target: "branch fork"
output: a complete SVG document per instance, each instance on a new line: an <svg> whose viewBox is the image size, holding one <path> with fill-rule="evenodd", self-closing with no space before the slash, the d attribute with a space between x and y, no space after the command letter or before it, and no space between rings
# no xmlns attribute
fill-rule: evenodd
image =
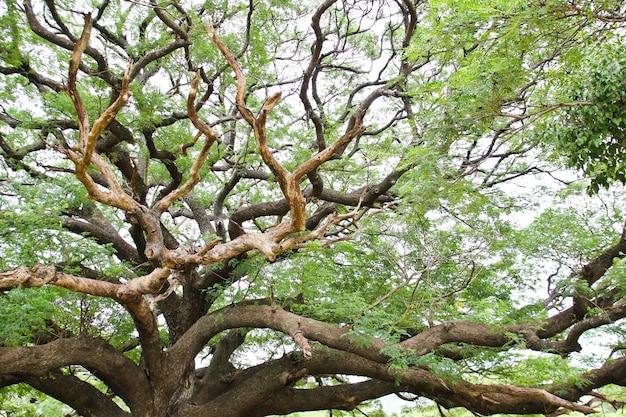
<svg viewBox="0 0 626 417"><path fill-rule="evenodd" d="M281 98L281 93L276 93L266 100L256 118L246 106L246 78L232 53L217 34L211 22L207 20L205 24L209 37L217 47L225 58L234 73L237 82L236 103L238 109L242 116L253 129L258 150L264 162L274 175L290 207L291 217L288 228L279 240L294 232L299 232L305 230L306 212L306 200L299 186L306 176L332 157L337 152L366 130L362 123L363 112L359 112L349 127L346 133L325 149L315 155L291 172L281 165L274 157L267 144L266 125L267 115Z"/></svg>
<svg viewBox="0 0 626 417"><path fill-rule="evenodd" d="M80 61L89 41L92 25L92 15L86 14L82 35L75 45L70 61L68 79L66 90L72 101L78 117L79 136L77 146L73 149L58 149L70 158L76 167L76 176L83 184L87 190L89 197L102 203L129 211L136 208L138 204L129 195L125 193L108 164L102 157L95 152L96 144L99 137L109 124L117 115L121 108L127 103L131 96L129 88L132 69L132 62L130 62L125 71L120 90L117 97L95 121L91 127L86 109L77 88L77 77ZM97 185L87 171L91 163L103 174L110 191L105 191Z"/></svg>

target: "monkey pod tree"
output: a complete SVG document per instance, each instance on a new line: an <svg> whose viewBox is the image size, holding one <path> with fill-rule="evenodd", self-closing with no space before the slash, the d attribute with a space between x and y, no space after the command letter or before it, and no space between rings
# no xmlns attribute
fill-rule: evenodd
<svg viewBox="0 0 626 417"><path fill-rule="evenodd" d="M446 408L463 407L478 414L593 412L596 401L617 402L601 393L602 386L626 384L626 359L622 355L626 309L621 258L626 251L621 188L600 189L624 180L626 62L623 57L624 5L607 1L598 5L565 1L527 2L366 1L150 2L9 0L0 7L3 44L0 48L0 193L0 386L5 400L39 390L86 416L258 416L324 409L352 410L364 402L394 393L408 400L427 398ZM595 197L586 197L585 188L565 167L583 168Z"/></svg>

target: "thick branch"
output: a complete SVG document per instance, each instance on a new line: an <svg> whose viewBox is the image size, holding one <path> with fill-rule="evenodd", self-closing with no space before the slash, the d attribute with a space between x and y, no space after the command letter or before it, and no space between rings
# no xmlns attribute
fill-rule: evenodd
<svg viewBox="0 0 626 417"><path fill-rule="evenodd" d="M186 356L191 360L210 339L224 330L249 327L256 328L270 328L292 336L300 334L310 340L318 341L327 346L342 350L353 352L378 362L385 363L388 358L379 351L385 345L382 341L372 338L368 347L360 347L357 343L353 343L353 338L350 334L349 329L344 329L328 324L300 316L275 307L260 305L231 305L200 318L179 340L167 353L177 358L180 355Z"/></svg>
<svg viewBox="0 0 626 417"><path fill-rule="evenodd" d="M152 399L150 386L147 377L132 361L116 350L104 340L81 337L69 339L59 339L45 345L22 347L0 347L0 375L13 375L28 378L39 378L62 367L70 365L81 365L88 369L94 370L108 378L115 379L124 392L118 393L127 403L132 410L145 410L146 399Z"/></svg>
<svg viewBox="0 0 626 417"><path fill-rule="evenodd" d="M232 388L216 399L202 406L190 406L185 410L185 414L191 416L207 415L218 410L228 410L226 415L254 415L260 402L271 410L270 399L289 398L297 398L301 401L317 392L326 390L311 390L301 389L299 393L293 392L291 386L300 379L309 375L321 375L334 373L367 376L376 380L360 386L383 393L408 391L431 398L449 407L462 406L480 414L513 413L523 414L551 412L561 407L586 413L594 412L592 408L567 401L544 390L529 388L521 388L495 384L489 385L462 382L452 383L421 368L408 368L399 372L390 369L386 363L379 363L348 352L325 348L319 348L314 350L311 360L303 360L298 354L290 354L282 358L240 372L236 378L232 380ZM356 407L358 398L344 397L335 398L335 403L339 408L350 409ZM299 411L307 410L306 403L292 403L280 404L274 403L279 410ZM327 390L344 394L355 393L351 385L339 389ZM260 386L263 393L270 396L264 398L257 395ZM236 407L230 408L234 397L239 399ZM364 397L374 393L369 391Z"/></svg>
<svg viewBox="0 0 626 417"><path fill-rule="evenodd" d="M82 157L73 151L66 149L58 148L63 152L76 164L76 175L86 188L90 197L105 204L117 207L127 211L138 208L138 204L124 192L107 162L95 152L96 142L100 135L117 114L130 97L129 84L132 65L128 66L125 72L121 90L117 97L99 117L94 123L93 127L89 127L89 122L84 104L77 89L77 73L81 58L89 40L91 29L91 16L86 14L84 29L82 34L74 49L70 62L67 91L71 98L78 116L79 132L78 152L82 152ZM109 192L102 191L87 172L88 167L92 162L104 176L110 188Z"/></svg>
<svg viewBox="0 0 626 417"><path fill-rule="evenodd" d="M60 372L54 372L41 377L25 377L22 381L30 385L34 388L72 407L79 415L87 417L97 417L106 415L112 417L129 417L130 414L124 411L108 396L90 384L81 380L73 375L65 375Z"/></svg>
<svg viewBox="0 0 626 417"><path fill-rule="evenodd" d="M215 348L211 361L208 367L200 370L199 380L196 384L192 401L197 404L204 404L228 390L229 386L227 378L235 373L236 369L230 361L230 358L234 351L245 341L245 337L241 331L233 330L221 339Z"/></svg>
<svg viewBox="0 0 626 417"><path fill-rule="evenodd" d="M286 388L278 392L263 403L255 406L254 410L248 413L249 417L272 415L281 415L301 411L311 411L325 409L331 409L351 411L364 401L381 397L398 391L400 387L392 382L370 380L365 382L327 386L323 386L311 389Z"/></svg>
<svg viewBox="0 0 626 417"><path fill-rule="evenodd" d="M31 268L23 266L17 269L0 273L0 289L9 289L19 287L25 288L40 287L47 284L62 287L76 292L110 298L125 304L135 303L144 294L157 294L171 273L168 268L158 268L148 275L136 278L122 284L118 284L80 277L58 271L52 266L43 267L38 264Z"/></svg>

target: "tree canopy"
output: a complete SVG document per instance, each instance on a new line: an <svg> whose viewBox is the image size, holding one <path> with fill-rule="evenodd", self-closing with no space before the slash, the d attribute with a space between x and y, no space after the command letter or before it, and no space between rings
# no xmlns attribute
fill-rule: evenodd
<svg viewBox="0 0 626 417"><path fill-rule="evenodd" d="M18 402L52 397L84 416L267 416L314 410L353 410L369 401L394 393L416 408L425 400L444 408L460 407L477 414L558 414L569 410L590 414L605 403L618 409L626 380L625 209L626 156L626 5L619 1L390 0L230 0L130 1L8 0L0 5L0 224L0 401L9 415L19 415Z"/></svg>

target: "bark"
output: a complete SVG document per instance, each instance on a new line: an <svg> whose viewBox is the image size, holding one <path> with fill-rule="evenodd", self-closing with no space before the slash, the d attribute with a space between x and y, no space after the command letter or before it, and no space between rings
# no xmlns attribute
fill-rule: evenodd
<svg viewBox="0 0 626 417"><path fill-rule="evenodd" d="M63 219L65 228L70 231L77 234L83 234L95 238L98 243L102 245L111 245L115 249L116 255L120 260L130 262L136 265L140 264L141 260L137 249L123 238L120 235L114 226L109 223L99 211L80 209L74 210L70 209L68 213L69 216Z"/></svg>
<svg viewBox="0 0 626 417"><path fill-rule="evenodd" d="M585 376L586 384L556 386L547 391L498 385L481 385L449 380L433 374L426 369L407 369L399 375L386 366L390 358L383 353L385 344L373 337L364 344L362 335L356 339L347 329L299 316L271 305L244 303L227 307L189 322L188 330L167 351L162 352L156 340L150 341L156 327L152 324L144 326L142 332L146 369L151 381L145 380L146 374L102 340L85 338L59 339L42 346L0 348L0 363L4 363L3 376L27 378L32 385L61 398L61 393L41 382L43 376L69 365L80 365L94 372L128 404L136 415L172 408L172 401L180 415L203 415L208 412L222 412L227 406L229 415L245 415L258 406L277 412L288 408L271 407L268 398L300 398L291 405L323 402L348 409L353 405L347 398L355 398L354 390L366 395L390 390L392 383L399 392L398 378L404 390L426 395L449 407L462 406L480 413L528 413L551 412L561 407L590 413L590 408L570 403L595 388L610 383L623 383L624 360L609 364ZM452 322L433 327L401 343L406 352L419 356L453 343L461 343L490 347L502 347L509 343L512 334L529 339L530 348L542 337L551 337L549 319L540 332L538 324L513 326L500 328L471 322ZM241 328L269 328L290 335L303 351L253 368L238 371L229 361L231 354L245 340L240 333L234 332L217 346L211 366L201 375L193 375L193 368L187 367L209 340L223 331ZM50 283L71 287L78 291L94 290L93 284L113 288L117 284L75 278L48 268L21 269L2 274L3 289L15 286L38 286ZM313 393L294 393L290 387L305 376L335 372L367 376L382 383L372 383L372 388L360 392L364 385L346 386L337 389L325 388ZM585 330L626 316L626 306L619 304L605 310L605 315L591 317L572 327L569 338L575 340ZM141 313L141 304L133 298L118 297L119 301L128 301L130 310L137 319L144 315L146 324L154 320L149 311ZM190 401L171 399L181 388L177 381L187 381ZM75 402L77 409L93 402L94 409L110 407L105 401L92 398L83 403ZM141 407L152 395L160 395L150 406ZM543 341L538 348L545 349L550 343L554 350L557 342ZM234 395L242 400L236 408L229 405ZM311 349L313 342L326 346L329 350ZM566 396L556 397L548 391L568 392ZM76 380L67 379L66 384L81 384ZM567 339L560 343L566 347L573 343ZM331 394L326 391L345 392L345 395ZM558 325L563 321L557 317L553 324ZM140 380L143 388L137 389Z"/></svg>
<svg viewBox="0 0 626 417"><path fill-rule="evenodd" d="M395 383L372 380L349 385L323 386L305 390L301 389L287 388L272 396L264 403L257 406L249 412L249 416L281 415L297 411L313 411L321 409L334 409L350 411L356 409L358 405L365 401L381 397L398 391L398 387Z"/></svg>
<svg viewBox="0 0 626 417"><path fill-rule="evenodd" d="M98 417L102 416L121 417L129 417L131 414L123 410L113 402L110 399L105 393L103 393L90 384L81 380L77 377L73 375L65 375L58 371L54 371L40 377L25 377L23 381L40 391L72 407L79 415L87 417Z"/></svg>
<svg viewBox="0 0 626 417"><path fill-rule="evenodd" d="M68 94L77 120L21 120L2 107L0 121L22 138L12 145L12 136L0 131L0 153L6 170L23 171L35 179L59 183L69 178L80 181L92 202L66 208L60 225L80 243L84 236L111 247L133 277L113 277L92 269L101 261L25 266L0 272L0 292L53 285L81 294L109 298L123 306L136 324L132 342L117 349L105 339L62 331L35 337L24 346L0 346L0 387L23 382L64 402L85 416L257 416L323 409L354 410L361 402L391 393L408 392L433 399L445 407L464 407L477 414L514 413L593 412L579 399L608 384L626 385L626 359L620 357L582 375L580 383L558 383L537 388L472 383L428 365L397 367L398 357L414 364L427 355L460 361L472 358L473 350L506 349L523 340L527 349L566 356L580 349L581 336L626 317L626 306L618 289L604 291L596 286L616 260L626 254L626 224L619 241L577 272L599 296L575 295L570 306L544 319L509 326L457 320L434 324L415 323L415 330L396 343L358 332L353 322L325 322L290 311L286 306L299 300L276 300L271 279L259 283L245 267L259 254L269 262L289 261L292 254L314 241L321 246L350 237L365 215L396 208L396 182L424 162L404 153L424 144L410 91L412 73L421 66L436 68L430 51L411 63L407 54L421 17L420 2L405 0L379 3L378 14L390 13L378 45L373 46L384 69L368 79L359 67L341 60L346 45L365 31L376 4L326 0L311 14L311 44L295 38L303 71L292 80L250 85L242 62L252 62L249 53L256 3L250 0L245 20L245 35L236 54L220 36L229 17L200 6L193 17L176 2L162 6L154 0L135 34L128 35L106 27L107 0L76 29L52 0L46 0L43 18L28 0L19 9L32 32L54 50L69 51L69 69L65 85L24 62L0 68L0 74L20 77L42 94ZM486 138L486 147L475 142L459 146L467 155L455 157L444 143L434 156L458 160L458 171L451 183L480 172L485 187L521 174L497 171L501 163L535 148L506 149L510 131L538 114L530 112L516 116ZM131 84L140 91L151 79L173 75L159 62L173 59L185 67L178 80L171 80L171 97L183 96L186 105L150 120L131 99ZM272 122L312 123L309 147L316 150L293 168L289 164L291 155L272 145ZM285 340L282 357L275 354L256 366L238 366L238 349L246 347L258 329ZM193 56L197 19L205 19L205 34L226 63L207 63ZM401 150L375 167L377 155L360 154L362 147L387 139L386 133ZM341 160L360 166L363 183L335 178L336 166L325 172L327 165ZM238 294L235 302L222 296L231 284L271 293L268 300ZM98 114L85 96L104 84L111 95ZM198 131L172 145L162 127L185 125ZM55 152L73 164L49 167L38 160L39 152ZM305 114L290 122L280 108L289 100L298 100ZM320 95L332 71L344 71L343 83ZM163 38L147 51L130 42L135 36L148 45L156 32ZM142 357L136 363L124 354L138 345ZM259 186L262 203L244 195ZM103 393L88 382L95 377L109 389ZM193 221L192 232L201 234L187 240L186 219ZM282 93L259 93L275 86L286 86ZM385 106L392 109L384 121L376 112ZM140 14L144 4L134 4L132 13ZM232 194L245 187L252 188L233 199ZM366 378L352 384L346 375ZM131 411L126 412L114 401L122 401ZM95 86L80 83L98 77ZM89 329L95 334L105 334L107 329ZM67 265L83 272L67 273ZM190 159L186 167L180 162L185 155ZM343 93L346 101L333 105ZM388 298L404 287L394 287ZM196 370L199 357L206 363Z"/></svg>
<svg viewBox="0 0 626 417"><path fill-rule="evenodd" d="M109 384L110 389L117 388L117 393L138 416L150 416L148 407L152 400L152 394L149 382L145 374L131 361L121 353L116 351L105 340L80 337L69 339L59 339L44 345L27 347L6 347L0 348L0 363L2 363L2 375L10 375L24 378L24 382L33 383L34 388L41 387L47 391L63 398L76 397L71 404L86 408L90 401L94 403L94 407L103 408L113 408L109 403L108 407L100 395L83 398L73 395L73 391L64 391L60 386L78 386L81 392L93 392L90 385L81 383L73 378L65 378L55 387L50 387L51 383L46 381L47 377L61 368L72 365L79 365L98 373L104 381L115 381L115 384Z"/></svg>

